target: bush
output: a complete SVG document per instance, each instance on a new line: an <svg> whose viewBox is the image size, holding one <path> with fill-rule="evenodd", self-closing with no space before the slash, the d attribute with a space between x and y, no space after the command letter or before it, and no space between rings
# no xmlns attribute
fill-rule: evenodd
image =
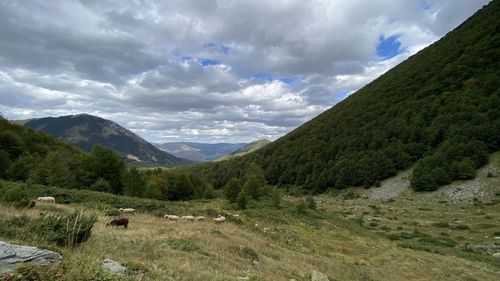
<svg viewBox="0 0 500 281"><path fill-rule="evenodd" d="M306 212L306 204L305 200L301 199L302 200L298 200L295 205L295 210L296 208L297 213L301 214L305 214Z"/></svg>
<svg viewBox="0 0 500 281"><path fill-rule="evenodd" d="M238 206L241 210L243 210L247 208L247 205L250 199L250 197L245 190L242 190L239 194L236 200L236 202Z"/></svg>
<svg viewBox="0 0 500 281"><path fill-rule="evenodd" d="M72 247L89 239L91 235L93 226L97 220L96 214L86 215L80 211L76 211L69 215L58 215L42 216L37 218L31 219L25 216L15 217L0 223L0 235L15 239L40 241L54 243L59 246L68 246Z"/></svg>
<svg viewBox="0 0 500 281"><path fill-rule="evenodd" d="M30 199L30 195L28 191L24 186L20 185L18 185L13 188L7 189L4 193L0 198L0 200L13 206L18 208L27 207L29 206L31 200Z"/></svg>
<svg viewBox="0 0 500 281"><path fill-rule="evenodd" d="M305 200L306 202L306 206L310 209L315 210L317 208L317 204L312 195L308 195Z"/></svg>
<svg viewBox="0 0 500 281"><path fill-rule="evenodd" d="M271 198L272 206L278 208L280 207L281 202L281 198L280 193L278 189L273 189L273 190L271 194Z"/></svg>
<svg viewBox="0 0 500 281"><path fill-rule="evenodd" d="M346 200L351 200L356 199L360 197L359 194L356 193L352 191L349 191L344 194L343 195L343 199Z"/></svg>

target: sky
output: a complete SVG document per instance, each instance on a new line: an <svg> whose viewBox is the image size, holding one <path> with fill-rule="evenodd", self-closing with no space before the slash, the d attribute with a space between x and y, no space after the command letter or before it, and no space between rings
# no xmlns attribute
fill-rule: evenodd
<svg viewBox="0 0 500 281"><path fill-rule="evenodd" d="M486 4L489 0L332 0L328 1L278 0L201 0L197 1L183 0L157 1L147 0L124 1L120 0L2 0L0 4L0 113L7 119L23 119L86 113L112 120L152 142L158 143L180 141L215 142L248 142L264 138L275 140L326 110L413 54L442 37Z"/></svg>

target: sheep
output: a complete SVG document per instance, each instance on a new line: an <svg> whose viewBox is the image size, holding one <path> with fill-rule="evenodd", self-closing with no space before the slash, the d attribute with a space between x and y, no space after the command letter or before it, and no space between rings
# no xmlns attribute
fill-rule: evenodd
<svg viewBox="0 0 500 281"><path fill-rule="evenodd" d="M198 221L204 221L205 219L205 217L203 216L199 216L195 217L195 220Z"/></svg>
<svg viewBox="0 0 500 281"><path fill-rule="evenodd" d="M264 233L266 233L270 231L270 228L268 227L264 227L263 230Z"/></svg>
<svg viewBox="0 0 500 281"><path fill-rule="evenodd" d="M192 216L182 216L181 219L184 220L194 221L195 218Z"/></svg>
<svg viewBox="0 0 500 281"><path fill-rule="evenodd" d="M43 197L38 197L37 201L39 201L43 203L48 203L55 204L55 199L54 197L50 197L47 196Z"/></svg>
<svg viewBox="0 0 500 281"><path fill-rule="evenodd" d="M168 218L168 219L173 221L177 221L181 218L179 216L173 215L168 215L168 214L164 216L164 218Z"/></svg>
<svg viewBox="0 0 500 281"><path fill-rule="evenodd" d="M222 223L227 219L223 216L219 215L217 218L213 218L213 221L216 223Z"/></svg>
<svg viewBox="0 0 500 281"><path fill-rule="evenodd" d="M119 210L120 212L134 214L136 210L132 208L120 208Z"/></svg>
<svg viewBox="0 0 500 281"><path fill-rule="evenodd" d="M117 218L113 219L106 224L106 226L116 226L118 228L120 226L124 226L124 228L128 228L128 226L129 220L126 218L120 217L122 218Z"/></svg>

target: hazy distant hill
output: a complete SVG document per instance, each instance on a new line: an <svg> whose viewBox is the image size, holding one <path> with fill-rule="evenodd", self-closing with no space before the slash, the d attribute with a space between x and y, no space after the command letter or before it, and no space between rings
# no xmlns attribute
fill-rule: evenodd
<svg viewBox="0 0 500 281"><path fill-rule="evenodd" d="M255 151L271 143L272 142L266 139L261 139L263 140L260 140L249 143L243 147L227 155L223 156L216 160L216 161L220 161L227 160L233 158L242 156Z"/></svg>
<svg viewBox="0 0 500 281"><path fill-rule="evenodd" d="M190 163L190 161L178 158L159 149L135 134L114 122L109 120L87 114L78 114L66 116L41 118L27 121L24 125L35 130L43 131L59 139L71 144L75 145L88 152L97 144L99 144L112 149L124 157L137 164L171 166L176 166Z"/></svg>
<svg viewBox="0 0 500 281"><path fill-rule="evenodd" d="M217 159L223 156L234 152L242 148L248 144L244 143L217 143L213 144L207 143L185 142L170 142L172 143L155 144L158 148L171 154L177 157L199 162L212 161Z"/></svg>

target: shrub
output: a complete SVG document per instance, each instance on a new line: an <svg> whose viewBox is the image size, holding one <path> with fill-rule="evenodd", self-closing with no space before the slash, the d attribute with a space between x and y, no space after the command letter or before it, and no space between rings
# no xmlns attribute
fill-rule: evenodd
<svg viewBox="0 0 500 281"><path fill-rule="evenodd" d="M233 247L235 246L230 247L230 250L238 254L240 257L248 259L252 261L255 260L259 261L259 258L256 252L251 248L247 246L241 245L238 247Z"/></svg>
<svg viewBox="0 0 500 281"><path fill-rule="evenodd" d="M68 246L72 247L89 239L91 235L93 226L97 220L96 214L86 215L81 211L76 211L68 215L58 215L42 216L37 218L31 219L25 216L18 217L14 217L1 223L0 230L0 235L15 239L40 241L52 243L61 246Z"/></svg>
<svg viewBox="0 0 500 281"><path fill-rule="evenodd" d="M306 204L309 209L311 209L315 210L317 208L317 204L312 195L308 195L305 200L306 200Z"/></svg>
<svg viewBox="0 0 500 281"><path fill-rule="evenodd" d="M23 207L27 207L30 203L30 196L28 190L23 186L19 185L5 191L3 195L3 196L0 197L0 200L13 206L19 208Z"/></svg>
<svg viewBox="0 0 500 281"><path fill-rule="evenodd" d="M34 219L28 227L28 232L37 236L47 241L52 242L60 246L68 246L72 247L89 239L92 233L92 228L97 220L97 214L87 215L83 214L83 211L76 211L71 214L65 216L51 215Z"/></svg>
<svg viewBox="0 0 500 281"><path fill-rule="evenodd" d="M306 212L306 204L305 200L301 199L302 200L298 200L295 205L295 210L296 208L297 213L301 214L305 214Z"/></svg>
<svg viewBox="0 0 500 281"><path fill-rule="evenodd" d="M271 194L271 198L272 206L278 208L280 207L281 202L281 198L280 193L278 189L273 189L273 190Z"/></svg>
<svg viewBox="0 0 500 281"><path fill-rule="evenodd" d="M356 193L352 191L350 191L346 192L343 196L343 199L346 200L351 200L356 199L360 197L359 194Z"/></svg>
<svg viewBox="0 0 500 281"><path fill-rule="evenodd" d="M238 206L241 210L243 210L247 208L247 205L250 199L250 197L245 190L242 190L239 194L236 200L236 202Z"/></svg>

